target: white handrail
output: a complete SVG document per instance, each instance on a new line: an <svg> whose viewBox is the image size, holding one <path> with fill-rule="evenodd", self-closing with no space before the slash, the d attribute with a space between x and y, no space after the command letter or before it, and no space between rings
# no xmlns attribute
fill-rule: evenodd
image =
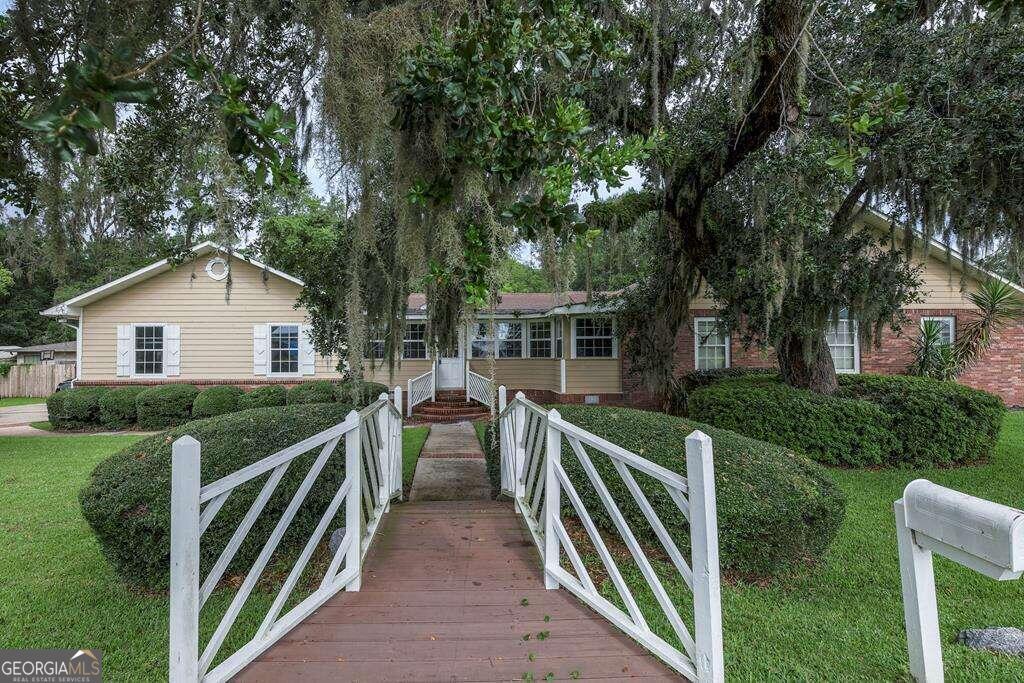
<svg viewBox="0 0 1024 683"><path fill-rule="evenodd" d="M539 551L544 567L545 586L550 589L565 588L686 677L698 681L724 681L717 524L711 438L696 430L686 438L686 477L671 471L562 419L557 410L547 410L525 398L521 391L508 403L504 385L498 388L498 425L502 491L514 496L516 511L522 515ZM605 519L610 519L682 648L676 646L654 633L604 541L592 515L576 487L582 482L597 495ZM692 636L620 507L624 502L640 510L681 578L693 592L694 630ZM662 487L689 523L691 552L689 565L651 502L631 472L636 470L652 478L657 495ZM575 512L625 610L600 594L563 522L563 511ZM629 492L624 501L615 498L605 481L606 475L595 464L595 458L607 458ZM572 470L583 473L574 481L563 466L564 458L572 458L579 465ZM563 552L569 567L561 566Z"/></svg>
<svg viewBox="0 0 1024 683"><path fill-rule="evenodd" d="M170 594L170 681L224 681L234 675L340 590L360 590L362 562L392 498L401 495L401 463L402 417L384 393L379 399L359 412L351 411L343 422L202 487L200 478L201 444L190 436L183 436L172 444ZM251 640L217 665L212 666L226 638L278 546L323 471L338 471L338 465L326 467L344 440L344 478L283 583L275 600ZM204 648L200 651L198 616L290 467L301 456L317 448L321 448ZM200 581L200 544L203 535L237 487L266 473L267 479L204 579ZM307 564L340 510L344 509L345 534L316 590L281 615Z"/></svg>
<svg viewBox="0 0 1024 683"><path fill-rule="evenodd" d="M466 376L466 395L467 401L474 400L486 406L493 411L494 407L494 400L493 396L494 392L492 381L488 378L469 370Z"/></svg>
<svg viewBox="0 0 1024 683"><path fill-rule="evenodd" d="M410 379L407 383L406 410L406 416L411 417L413 410L415 406L428 400L434 401L435 397L435 391L434 370L432 369L416 377Z"/></svg>

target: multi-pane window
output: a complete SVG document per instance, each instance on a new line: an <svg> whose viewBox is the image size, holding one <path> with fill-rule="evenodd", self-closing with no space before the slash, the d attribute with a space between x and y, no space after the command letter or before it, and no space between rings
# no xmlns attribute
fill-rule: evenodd
<svg viewBox="0 0 1024 683"><path fill-rule="evenodd" d="M497 348L497 354L498 358L519 358L523 356L523 324L520 322L502 321L495 323L495 337Z"/></svg>
<svg viewBox="0 0 1024 683"><path fill-rule="evenodd" d="M955 340L955 316L923 316L921 319L922 328L925 322L931 322L937 325L940 331L941 343L945 345L951 345Z"/></svg>
<svg viewBox="0 0 1024 683"><path fill-rule="evenodd" d="M478 322L474 327L474 333L471 346L471 356L474 358L486 358L493 354L494 339L490 333L490 324L487 322Z"/></svg>
<svg viewBox="0 0 1024 683"><path fill-rule="evenodd" d="M164 330L162 325L140 325L134 327L135 375L158 375L163 374Z"/></svg>
<svg viewBox="0 0 1024 683"><path fill-rule="evenodd" d="M297 374L299 370L299 325L270 325L270 374Z"/></svg>
<svg viewBox="0 0 1024 683"><path fill-rule="evenodd" d="M615 356L615 342L612 318L575 318L574 322L575 328L575 358L610 358Z"/></svg>
<svg viewBox="0 0 1024 683"><path fill-rule="evenodd" d="M426 330L426 323L412 322L406 324L405 334L403 341L403 357L406 359L427 359Z"/></svg>
<svg viewBox="0 0 1024 683"><path fill-rule="evenodd" d="M826 338L830 351L835 369L837 373L854 373L858 371L858 359L856 322L851 319L847 309L841 309L837 320L830 322L826 330Z"/></svg>
<svg viewBox="0 0 1024 683"><path fill-rule="evenodd" d="M529 321L529 356L532 358L550 358L552 354L552 325L549 320Z"/></svg>
<svg viewBox="0 0 1024 683"><path fill-rule="evenodd" d="M704 370L717 369L729 367L729 336L722 323L718 318L694 318L695 350L695 366L697 370Z"/></svg>
<svg viewBox="0 0 1024 683"><path fill-rule="evenodd" d="M385 353L385 347L384 340L380 339L375 339L366 341L365 355L364 357L369 359L380 360L384 359Z"/></svg>

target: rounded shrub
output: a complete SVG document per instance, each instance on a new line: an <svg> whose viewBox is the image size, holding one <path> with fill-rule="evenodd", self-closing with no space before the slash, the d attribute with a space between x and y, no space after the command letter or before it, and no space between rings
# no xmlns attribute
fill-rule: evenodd
<svg viewBox="0 0 1024 683"><path fill-rule="evenodd" d="M212 417L226 413L235 412L239 409L239 399L243 392L240 388L229 385L210 387L199 392L194 401L192 408L192 419L199 419Z"/></svg>
<svg viewBox="0 0 1024 683"><path fill-rule="evenodd" d="M787 449L683 418L637 409L581 406L556 406L566 420L680 474L686 474L685 439L696 428L712 437L721 567L752 577L774 576L795 565L821 559L836 536L845 513L845 497L822 467ZM634 533L644 543L659 549L661 545L608 456L588 448L589 455ZM659 482L631 468L631 472L681 551L689 554L689 523ZM616 535L614 524L571 448L563 442L561 462L596 524Z"/></svg>
<svg viewBox="0 0 1024 683"><path fill-rule="evenodd" d="M381 383L353 380L333 384L334 397L337 401L354 403L362 407L370 404L377 400L382 393L389 393L388 388Z"/></svg>
<svg viewBox="0 0 1024 683"><path fill-rule="evenodd" d="M755 438L784 446L824 464L856 467L885 464L889 461L897 445L892 429L892 417L884 408L870 401L823 395L787 386L777 376L751 376L724 380L702 387L691 393L688 402L688 415L694 419Z"/></svg>
<svg viewBox="0 0 1024 683"><path fill-rule="evenodd" d="M186 384L167 384L149 388L139 394L136 400L138 426L142 429L150 430L155 429L162 429L180 424L190 419L193 403L199 391L194 385Z"/></svg>
<svg viewBox="0 0 1024 683"><path fill-rule="evenodd" d="M891 416L891 429L897 444L892 460L917 466L962 464L988 458L995 446L1006 410L1004 403L998 396L953 382L913 376L892 376L862 374L839 376L840 396L871 401Z"/></svg>
<svg viewBox="0 0 1024 683"><path fill-rule="evenodd" d="M335 401L334 386L332 382L325 380L315 380L300 383L288 390L287 399L287 405L300 404L305 404L328 403Z"/></svg>
<svg viewBox="0 0 1024 683"><path fill-rule="evenodd" d="M139 394L146 390L146 387L138 386L125 386L108 391L100 400L100 422L104 428L113 430L128 429L137 423L137 412L136 401Z"/></svg>
<svg viewBox="0 0 1024 683"><path fill-rule="evenodd" d="M287 402L287 389L279 385L269 385L259 387L243 394L238 399L238 410L244 410L255 408L284 406Z"/></svg>
<svg viewBox="0 0 1024 683"><path fill-rule="evenodd" d="M352 406L341 404L327 405L253 409L190 422L164 433L144 439L107 458L95 468L79 497L83 514L97 536L102 552L123 579L134 586L152 590L165 590L168 584L170 527L171 450L173 441L187 433L201 443L201 482L209 483L343 421ZM293 461L225 574L247 572L320 451L318 447ZM319 521L321 514L344 480L344 445L334 451L282 540L278 553L299 553ZM268 478L262 475L234 489L203 535L201 547L201 572L205 576Z"/></svg>
<svg viewBox="0 0 1024 683"><path fill-rule="evenodd" d="M103 387L79 387L56 392L46 400L48 419L55 430L70 430L81 429L98 426L100 422L100 401L109 390Z"/></svg>

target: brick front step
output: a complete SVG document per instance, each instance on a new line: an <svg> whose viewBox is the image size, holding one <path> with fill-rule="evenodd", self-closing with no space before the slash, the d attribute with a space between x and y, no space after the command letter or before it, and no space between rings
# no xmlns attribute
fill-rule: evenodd
<svg viewBox="0 0 1024 683"><path fill-rule="evenodd" d="M486 412L468 415L452 415L442 416L418 414L414 412L412 417L405 419L403 424L407 426L412 426L432 424L443 424L468 421L472 422L489 419L490 413Z"/></svg>

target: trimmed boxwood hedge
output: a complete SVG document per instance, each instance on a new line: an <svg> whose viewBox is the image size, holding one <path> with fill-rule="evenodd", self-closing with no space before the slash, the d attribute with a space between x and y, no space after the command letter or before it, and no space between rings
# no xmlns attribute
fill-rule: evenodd
<svg viewBox="0 0 1024 683"><path fill-rule="evenodd" d="M96 534L103 553L124 580L135 586L151 590L167 589L169 567L171 442L187 433L201 442L201 482L208 483L341 422L353 406L345 404L326 405L254 409L192 422L135 443L98 464L79 497L84 516ZM321 449L314 449L293 462L225 574L247 572ZM279 546L279 552L299 552L319 520L322 513L344 479L344 448L338 449L320 475ZM207 573L267 479L264 475L236 488L202 537L201 550L202 576Z"/></svg>
<svg viewBox="0 0 1024 683"><path fill-rule="evenodd" d="M845 497L821 466L785 448L683 418L637 409L582 406L556 406L564 419L667 468L685 475L685 437L696 428L712 437L713 447L721 567L749 576L774 576L798 564L821 559L837 534L845 513ZM644 542L658 548L662 547L612 464L611 459L588 448L592 460L636 535ZM688 555L688 523L661 484L636 470L631 471L681 550ZM571 448L563 442L561 462L597 525L613 531L614 525ZM563 505L570 505L563 495Z"/></svg>
<svg viewBox="0 0 1024 683"><path fill-rule="evenodd" d="M287 399L287 405L302 404L330 403L335 401L334 386L332 382L325 380L315 380L300 383L288 390Z"/></svg>
<svg viewBox="0 0 1024 683"><path fill-rule="evenodd" d="M1006 411L1003 401L996 395L949 381L941 381L923 377L861 374L839 376L840 395L870 401L878 405L892 417L891 430L899 445L891 460L916 465L953 465L977 461L989 457L996 443Z"/></svg>
<svg viewBox="0 0 1024 683"><path fill-rule="evenodd" d="M287 389L279 385L268 385L259 387L243 394L238 400L238 410L244 410L262 407L274 407L287 405Z"/></svg>
<svg viewBox="0 0 1024 683"><path fill-rule="evenodd" d="M354 403L360 406L366 406L377 400L382 393L388 394L389 390L385 385L374 382L350 380L334 384L333 389L334 396L336 401Z"/></svg>
<svg viewBox="0 0 1024 683"><path fill-rule="evenodd" d="M851 466L881 465L922 466L963 464L990 456L1006 410L998 396L950 382L920 377L871 375L844 375L839 378L840 391L831 397L785 386L777 376L746 377L726 380L693 391L688 404L690 417L757 438L783 445L827 464Z"/></svg>
<svg viewBox="0 0 1024 683"><path fill-rule="evenodd" d="M190 384L168 384L149 388L139 394L136 400L138 426L144 430L162 429L180 424L190 419L193 403L199 392L198 388Z"/></svg>
<svg viewBox="0 0 1024 683"><path fill-rule="evenodd" d="M142 386L126 386L113 389L104 394L100 400L100 422L104 428L114 430L127 429L133 427L137 420L137 409L136 402L138 395L147 389Z"/></svg>
<svg viewBox="0 0 1024 683"><path fill-rule="evenodd" d="M201 391L195 398L192 408L192 419L198 419L212 417L226 413L234 412L238 410L239 399L243 392L239 387L228 385L210 387Z"/></svg>
<svg viewBox="0 0 1024 683"><path fill-rule="evenodd" d="M892 419L885 409L870 401L821 395L787 386L776 376L751 376L725 380L698 389L689 395L688 414L691 418L758 439L785 446L825 464L857 467L884 464L889 460L898 444L891 430Z"/></svg>
<svg viewBox="0 0 1024 683"><path fill-rule="evenodd" d="M46 402L49 423L56 429L73 430L96 426L100 424L101 399L109 390L103 387L79 387L56 392L49 397Z"/></svg>

